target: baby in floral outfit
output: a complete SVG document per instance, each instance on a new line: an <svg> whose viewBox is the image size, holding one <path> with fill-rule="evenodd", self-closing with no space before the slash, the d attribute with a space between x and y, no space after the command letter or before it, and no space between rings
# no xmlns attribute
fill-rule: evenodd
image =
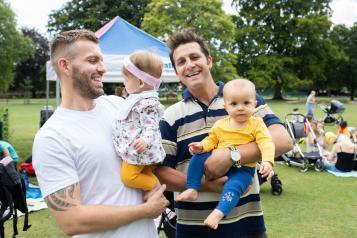
<svg viewBox="0 0 357 238"><path fill-rule="evenodd" d="M159 87L161 82L160 78L163 70L163 63L159 56L147 51L138 51L125 60L122 72L124 79L124 83L126 90L129 94L126 100L124 111L119 115L114 124L113 133L113 141L117 153L122 160L121 179L124 184L129 187L141 189L147 191L160 187L160 183L152 171L152 166L161 162L165 157L165 153L161 143L161 136L159 128L159 123L164 111L164 107L159 101L158 93L156 91Z"/></svg>

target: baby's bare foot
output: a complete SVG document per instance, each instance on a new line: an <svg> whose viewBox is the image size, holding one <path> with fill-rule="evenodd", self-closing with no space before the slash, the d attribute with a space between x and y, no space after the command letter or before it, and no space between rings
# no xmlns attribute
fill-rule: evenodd
<svg viewBox="0 0 357 238"><path fill-rule="evenodd" d="M177 196L175 200L178 201L196 201L198 196L198 191L194 189L187 189Z"/></svg>
<svg viewBox="0 0 357 238"><path fill-rule="evenodd" d="M222 220L224 216L224 215L220 210L216 209L214 209L205 220L204 223L206 225L215 230L216 230L221 219Z"/></svg>

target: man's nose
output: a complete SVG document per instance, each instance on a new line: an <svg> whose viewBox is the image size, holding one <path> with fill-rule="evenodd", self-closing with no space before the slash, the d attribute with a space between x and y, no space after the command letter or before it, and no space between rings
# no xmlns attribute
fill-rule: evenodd
<svg viewBox="0 0 357 238"><path fill-rule="evenodd" d="M194 67L194 62L189 59L186 61L186 68L190 68Z"/></svg>
<svg viewBox="0 0 357 238"><path fill-rule="evenodd" d="M107 72L107 70L105 66L104 67L104 62L102 61L100 62L99 63L97 69L97 70L103 74Z"/></svg>

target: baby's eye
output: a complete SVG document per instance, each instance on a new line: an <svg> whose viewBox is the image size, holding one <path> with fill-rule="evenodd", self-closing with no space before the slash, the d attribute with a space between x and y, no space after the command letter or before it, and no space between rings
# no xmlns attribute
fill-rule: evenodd
<svg viewBox="0 0 357 238"><path fill-rule="evenodd" d="M244 105L250 105L251 102L249 101L244 101Z"/></svg>

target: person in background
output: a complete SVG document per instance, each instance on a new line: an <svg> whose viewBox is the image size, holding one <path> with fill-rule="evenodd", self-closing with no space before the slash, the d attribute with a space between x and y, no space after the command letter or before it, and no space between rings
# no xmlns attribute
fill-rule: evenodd
<svg viewBox="0 0 357 238"><path fill-rule="evenodd" d="M126 91L125 87L121 87L119 86L115 88L115 95L121 97L125 99L128 95L127 91Z"/></svg>
<svg viewBox="0 0 357 238"><path fill-rule="evenodd" d="M351 137L351 135L350 131L348 127L348 122L346 121L341 121L338 126L338 136L342 134L348 136L346 137Z"/></svg>
<svg viewBox="0 0 357 238"><path fill-rule="evenodd" d="M310 116L314 117L313 109L315 101L315 95L316 93L313 89L308 96L306 101L306 105L305 103L307 113L306 114L307 116L311 115Z"/></svg>
<svg viewBox="0 0 357 238"><path fill-rule="evenodd" d="M10 157L14 162L14 163L16 167L19 161L19 157L14 147L9 143L5 141L0 140L0 159L1 159L5 157Z"/></svg>
<svg viewBox="0 0 357 238"><path fill-rule="evenodd" d="M324 164L325 168L329 170L333 170L337 169L344 172L348 172L352 170L353 168L354 159L357 149L357 144L354 144L348 136L343 134L340 134L337 139L337 141L333 146L331 151L328 156L325 157Z"/></svg>
<svg viewBox="0 0 357 238"><path fill-rule="evenodd" d="M301 115L298 107L294 107L296 108L293 108L291 114L295 114L292 117L292 121L295 122L299 122L303 123L304 121L304 119L303 115Z"/></svg>
<svg viewBox="0 0 357 238"><path fill-rule="evenodd" d="M306 118L310 124L312 131L310 129L306 124L305 127L306 132L307 136L306 141L307 149L306 147L306 152L310 153L311 152L319 152L318 145L316 144L319 144L323 154L324 154L326 153L326 149L324 132L323 123L316 120L310 115Z"/></svg>
<svg viewBox="0 0 357 238"><path fill-rule="evenodd" d="M163 195L166 186L162 185L147 201L143 203L143 194L141 190L126 187L119 178L121 177L121 162L118 158L112 142L112 127L116 118L122 111L125 100L116 96L104 96L102 77L106 71L98 39L93 32L86 30L70 30L57 35L51 45L51 62L60 82L62 99L61 104L36 135L33 146L33 163L42 194L52 216L64 233L75 238L90 238L94 237L107 238L123 238L134 237L157 238L157 231L153 220L165 210L169 203Z"/></svg>

